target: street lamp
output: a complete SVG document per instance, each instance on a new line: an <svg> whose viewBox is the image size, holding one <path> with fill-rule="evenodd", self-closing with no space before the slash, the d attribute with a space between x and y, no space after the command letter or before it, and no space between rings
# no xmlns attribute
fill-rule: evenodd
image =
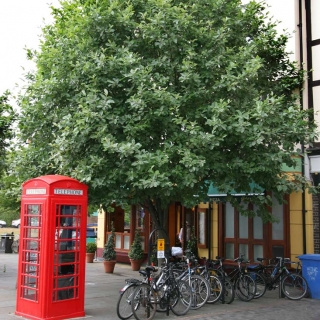
<svg viewBox="0 0 320 320"><path fill-rule="evenodd" d="M313 181L313 185L316 187L318 187L320 183L320 155L311 155L313 156L309 156L310 170L311 177Z"/></svg>

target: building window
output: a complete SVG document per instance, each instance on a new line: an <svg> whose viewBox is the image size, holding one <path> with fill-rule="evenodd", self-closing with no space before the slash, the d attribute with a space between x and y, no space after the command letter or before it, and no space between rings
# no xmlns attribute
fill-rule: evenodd
<svg viewBox="0 0 320 320"><path fill-rule="evenodd" d="M137 206L136 211L136 227L137 229L144 230L144 223L145 215L144 208L140 206Z"/></svg>
<svg viewBox="0 0 320 320"><path fill-rule="evenodd" d="M220 236L219 254L228 259L236 259L240 254L244 254L246 259L254 262L259 257L271 258L277 256L289 256L289 247L285 239L288 239L287 228L289 221L288 206L284 204L279 204L273 196L272 214L280 221L277 223L269 223L263 224L261 217L250 218L242 215L229 203L219 204L219 218L222 223L219 230ZM253 205L249 204L247 208L255 211L256 209Z"/></svg>
<svg viewBox="0 0 320 320"><path fill-rule="evenodd" d="M207 221L207 211L206 209L198 208L197 216L197 220L198 224L197 225L198 243L198 247L201 248L207 248L207 239L206 241L207 235L207 227L206 229Z"/></svg>

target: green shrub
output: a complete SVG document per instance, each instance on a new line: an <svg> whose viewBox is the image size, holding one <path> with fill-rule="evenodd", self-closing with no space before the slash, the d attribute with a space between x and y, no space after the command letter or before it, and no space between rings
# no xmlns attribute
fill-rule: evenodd
<svg viewBox="0 0 320 320"><path fill-rule="evenodd" d="M88 243L86 245L86 253L95 253L97 249L97 244L92 242Z"/></svg>
<svg viewBox="0 0 320 320"><path fill-rule="evenodd" d="M129 258L132 260L140 260L144 257L144 253L141 242L140 231L136 229L135 234L134 240L133 242L128 253Z"/></svg>
<svg viewBox="0 0 320 320"><path fill-rule="evenodd" d="M108 239L106 245L105 243L104 249L102 254L102 258L106 261L116 260L115 241L115 231L114 226L112 221L111 226L111 234Z"/></svg>

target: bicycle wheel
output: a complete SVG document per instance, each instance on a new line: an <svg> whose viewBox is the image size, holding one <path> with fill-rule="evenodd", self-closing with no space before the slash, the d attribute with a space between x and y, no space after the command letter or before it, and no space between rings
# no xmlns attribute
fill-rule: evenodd
<svg viewBox="0 0 320 320"><path fill-rule="evenodd" d="M295 273L290 273L285 276L282 280L281 287L282 291L287 298L293 300L297 300L301 299L307 295L308 289L308 285L305 279L302 275Z"/></svg>
<svg viewBox="0 0 320 320"><path fill-rule="evenodd" d="M234 301L235 295L235 293L233 285L229 278L225 278L224 281L224 303L229 304L230 304ZM222 296L221 294L220 301L222 301Z"/></svg>
<svg viewBox="0 0 320 320"><path fill-rule="evenodd" d="M193 275L192 277L191 275L190 283L192 291L192 300L191 309L195 310L198 309L204 305L207 301L210 295L210 286L207 280L201 276L197 275Z"/></svg>
<svg viewBox="0 0 320 320"><path fill-rule="evenodd" d="M256 285L256 292L254 296L254 300L255 299L262 297L265 293L267 288L267 282L265 278L262 274L252 271L251 271L246 274L249 276L255 281Z"/></svg>
<svg viewBox="0 0 320 320"><path fill-rule="evenodd" d="M174 286L169 289L171 289L170 296L171 297L170 302L170 308L175 315L180 316L184 315L190 310L192 302L192 290L188 283L185 281L178 281Z"/></svg>
<svg viewBox="0 0 320 320"><path fill-rule="evenodd" d="M134 291L132 295L131 305L133 316L138 320L152 320L156 312L156 305L155 300L157 300L153 297L153 293L151 288L150 285L146 284L142 284L138 286L137 286Z"/></svg>
<svg viewBox="0 0 320 320"><path fill-rule="evenodd" d="M219 277L212 275L210 275L209 283L210 285L210 295L207 301L207 303L212 304L219 300L221 297L222 293L223 285Z"/></svg>
<svg viewBox="0 0 320 320"><path fill-rule="evenodd" d="M133 315L131 305L132 296L134 291L136 287L135 285L131 285L127 287L127 288L119 297L117 304L117 314L120 319L124 320L128 319Z"/></svg>
<svg viewBox="0 0 320 320"><path fill-rule="evenodd" d="M254 298L256 290L256 285L254 281L250 276L246 275L240 275L237 279L235 283L235 292L238 298L243 301L248 302L252 300Z"/></svg>

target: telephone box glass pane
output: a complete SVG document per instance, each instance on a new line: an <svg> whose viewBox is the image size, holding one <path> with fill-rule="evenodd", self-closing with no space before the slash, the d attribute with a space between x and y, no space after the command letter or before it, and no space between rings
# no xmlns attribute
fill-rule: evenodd
<svg viewBox="0 0 320 320"><path fill-rule="evenodd" d="M37 290L31 289L26 288L22 287L22 292L21 297L29 300L38 301L38 299Z"/></svg>
<svg viewBox="0 0 320 320"><path fill-rule="evenodd" d="M80 257L80 235L81 213L81 206L75 205L64 205L56 205L56 220L55 243L54 268L53 295L53 301L63 300L76 298L78 295L78 280Z"/></svg>
<svg viewBox="0 0 320 320"><path fill-rule="evenodd" d="M38 204L28 204L24 206L24 215L23 213L24 221L23 236L20 245L20 253L22 256L21 289L20 294L21 298L24 298L30 300L38 301L39 280L40 268L40 257L41 229L38 227L41 225L42 211L42 205Z"/></svg>
<svg viewBox="0 0 320 320"><path fill-rule="evenodd" d="M30 215L39 215L40 213L40 206L38 205L28 205L28 210L27 214Z"/></svg>
<svg viewBox="0 0 320 320"><path fill-rule="evenodd" d="M41 248L39 248L39 243L38 241L30 240L26 239L28 240L23 241L25 242L25 249L28 250L32 250L37 251Z"/></svg>

